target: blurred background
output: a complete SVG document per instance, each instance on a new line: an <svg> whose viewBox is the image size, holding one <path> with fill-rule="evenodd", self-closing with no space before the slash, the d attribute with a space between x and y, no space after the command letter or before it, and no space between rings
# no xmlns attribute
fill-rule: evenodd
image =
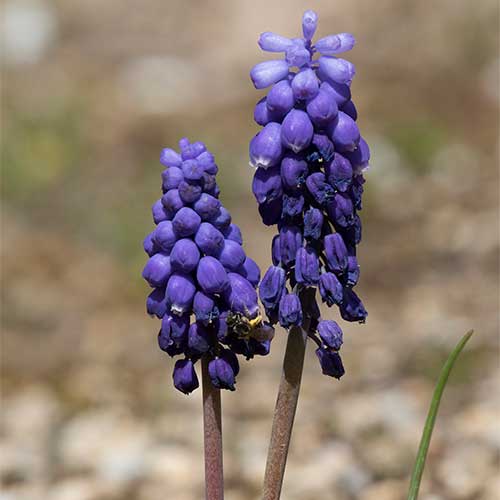
<svg viewBox="0 0 500 500"><path fill-rule="evenodd" d="M309 7L320 13L319 36L346 31L356 34L357 46L347 57L358 66L352 89L361 129L372 148L372 166L365 185L364 240L359 249L362 275L358 289L370 314L366 325L346 324L343 357L348 374L339 382L321 375L312 347L308 354L283 495L283 500L397 500L403 498L434 383L447 353L468 328L477 329L450 381L437 425L421 495L422 500L495 500L500 490L498 459L500 447L498 375L499 223L498 203L499 7L495 0L351 1L254 1L8 0L2 1L2 393L1 454L2 500L195 500L203 497L201 390L186 398L171 385L172 362L156 347L157 321L146 316L144 303L148 288L140 276L143 265L142 239L153 227L149 208L161 191L159 151L185 137L206 142L220 165L221 198L243 230L246 251L264 268L270 263L269 245L274 231L261 225L251 191L247 147L258 128L253 121L253 105L260 97L248 78L249 68L265 57L255 44L260 32L269 30L298 37L302 12ZM258 499L286 334L279 330L270 356L243 365L236 392L223 394L227 499Z"/></svg>

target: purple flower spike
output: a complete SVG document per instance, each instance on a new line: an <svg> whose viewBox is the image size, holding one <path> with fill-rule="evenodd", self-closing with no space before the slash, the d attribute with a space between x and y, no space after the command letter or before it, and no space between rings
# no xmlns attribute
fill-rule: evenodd
<svg viewBox="0 0 500 500"><path fill-rule="evenodd" d="M239 272L243 276L255 287L257 287L260 281L260 269L254 260L248 257L247 256Z"/></svg>
<svg viewBox="0 0 500 500"><path fill-rule="evenodd" d="M171 189L162 196L161 202L168 217L168 219L172 219L178 210L179 211L184 205L184 203L180 196L178 189ZM181 184L185 182L182 180Z"/></svg>
<svg viewBox="0 0 500 500"><path fill-rule="evenodd" d="M343 342L343 334L341 329L338 324L334 321L330 320L323 320L319 322L317 329L321 339L326 346L332 349L337 351L340 349Z"/></svg>
<svg viewBox="0 0 500 500"><path fill-rule="evenodd" d="M146 309L148 314L159 318L163 318L167 311L167 302L165 294L165 288L155 288L149 295L146 302Z"/></svg>
<svg viewBox="0 0 500 500"><path fill-rule="evenodd" d="M199 199L194 203L193 208L203 221L210 221L217 218L221 206L221 202L216 198L208 194L203 193Z"/></svg>
<svg viewBox="0 0 500 500"><path fill-rule="evenodd" d="M165 209L162 203L162 200L158 200L153 204L152 209L153 221L154 219L155 224L159 224L160 222L165 221L170 219L168 212Z"/></svg>
<svg viewBox="0 0 500 500"><path fill-rule="evenodd" d="M348 261L348 252L341 234L336 233L328 235L324 239L324 249L328 267L330 270L336 274L342 274L347 269Z"/></svg>
<svg viewBox="0 0 500 500"><path fill-rule="evenodd" d="M334 274L330 272L326 272L320 276L319 285L319 289L322 300L325 303L330 307L335 304L340 304L343 299L343 289L342 285L338 279Z"/></svg>
<svg viewBox="0 0 500 500"><path fill-rule="evenodd" d="M311 40L315 33L317 28L318 18L317 14L313 10L308 10L303 14L302 23L302 28L303 34L305 39L309 41Z"/></svg>
<svg viewBox="0 0 500 500"><path fill-rule="evenodd" d="M173 273L169 278L166 289L166 297L172 313L179 316L184 314L191 309L192 303L196 289L193 279L189 275L178 273Z"/></svg>
<svg viewBox="0 0 500 500"><path fill-rule="evenodd" d="M198 291L194 296L193 305L193 310L197 321L205 323L210 323L219 317L219 310L213 299L202 292Z"/></svg>
<svg viewBox="0 0 500 500"><path fill-rule="evenodd" d="M150 258L146 264L143 271L142 276L150 285L152 287L163 287L165 286L172 271L171 261L169 256L161 253L157 253Z"/></svg>
<svg viewBox="0 0 500 500"><path fill-rule="evenodd" d="M177 241L172 249L170 256L171 265L173 270L178 272L187 273L187 274L191 272L196 268L200 258L200 253L196 244L190 239L183 238Z"/></svg>
<svg viewBox="0 0 500 500"><path fill-rule="evenodd" d="M274 114L282 117L291 110L294 104L294 93L290 84L286 79L273 85L266 98L266 104L269 111Z"/></svg>
<svg viewBox="0 0 500 500"><path fill-rule="evenodd" d="M156 229L153 234L153 240L155 244L165 252L169 253L176 241L177 237L174 231L172 221L164 221L159 223Z"/></svg>
<svg viewBox="0 0 500 500"><path fill-rule="evenodd" d="M245 260L246 256L244 251L241 245L234 241L226 239L222 250L218 258L220 262L226 270L235 272L242 265Z"/></svg>
<svg viewBox="0 0 500 500"><path fill-rule="evenodd" d="M180 198L183 203L190 204L196 202L200 197L203 190L200 184L183 181L179 185L178 190L178 194Z"/></svg>
<svg viewBox="0 0 500 500"><path fill-rule="evenodd" d="M200 250L205 254L211 256L218 256L224 245L224 238L223 234L210 223L202 222L195 236L195 242Z"/></svg>
<svg viewBox="0 0 500 500"><path fill-rule="evenodd" d="M316 252L311 248L299 248L296 255L295 272L295 278L297 282L309 286L313 286L317 284L319 280L319 261Z"/></svg>
<svg viewBox="0 0 500 500"><path fill-rule="evenodd" d="M247 279L240 275L235 273L228 273L229 286L225 291L224 296L227 304L231 310L241 314L250 319L257 317L259 310L258 299L257 294L252 284Z"/></svg>
<svg viewBox="0 0 500 500"><path fill-rule="evenodd" d="M162 176L162 188L165 193L171 189L176 189L184 178L181 168L175 167L169 167L163 171Z"/></svg>
<svg viewBox="0 0 500 500"><path fill-rule="evenodd" d="M345 52L350 50L354 47L355 43L355 39L353 35L349 33L342 33L340 34L327 36L319 40L315 43L315 47L317 51L324 55L334 55Z"/></svg>
<svg viewBox="0 0 500 500"><path fill-rule="evenodd" d="M338 113L338 107L336 101L332 99L324 90L321 90L315 97L308 102L306 107L307 113L312 123L317 127L321 129L326 127L332 120L334 120Z"/></svg>
<svg viewBox="0 0 500 500"><path fill-rule="evenodd" d="M252 140L250 144L250 164L257 168L261 167L265 169L270 167L279 163L282 157L283 151L281 139L281 126L277 123L271 122L264 127L262 131L257 134Z"/></svg>
<svg viewBox="0 0 500 500"><path fill-rule="evenodd" d="M343 152L354 151L358 145L360 138L360 133L355 121L349 116L340 110L336 118L328 127L328 133L335 146L336 151Z"/></svg>
<svg viewBox="0 0 500 500"><path fill-rule="evenodd" d="M262 203L266 201L270 201L282 196L283 192L280 173L280 168L277 166L266 169L258 168L255 172L252 185L253 193L258 203Z"/></svg>
<svg viewBox="0 0 500 500"><path fill-rule="evenodd" d="M285 52L292 44L291 40L278 34L271 32L265 32L260 35L258 42L259 45L262 50L270 52Z"/></svg>
<svg viewBox="0 0 500 500"><path fill-rule="evenodd" d="M239 366L238 361L234 353L227 349L224 349L219 356L209 362L208 369L212 384L217 388L222 389L226 389L234 391L235 378L239 371Z"/></svg>
<svg viewBox="0 0 500 500"><path fill-rule="evenodd" d="M186 237L191 236L196 233L201 223L201 219L199 215L192 209L188 207L182 207L177 213L172 221L173 230L177 236L182 238Z"/></svg>
<svg viewBox="0 0 500 500"><path fill-rule="evenodd" d="M343 319L347 321L353 322L357 321L361 323L365 322L367 315L366 309L365 309L363 304L355 292L348 288L344 288L344 295L342 304L340 306L340 312Z"/></svg>
<svg viewBox="0 0 500 500"><path fill-rule="evenodd" d="M240 228L235 224L232 223L223 233L226 239L226 240L230 240L235 242L241 245L243 244L243 240Z"/></svg>
<svg viewBox="0 0 500 500"><path fill-rule="evenodd" d="M284 146L296 153L297 153L308 147L313 137L313 126L308 116L304 111L293 109L285 116L281 129L281 139Z"/></svg>
<svg viewBox="0 0 500 500"><path fill-rule="evenodd" d="M341 192L345 192L351 184L353 175L353 170L351 164L347 158L338 153L336 153L332 161L325 166L325 171L328 181L332 187Z"/></svg>
<svg viewBox="0 0 500 500"><path fill-rule="evenodd" d="M199 383L194 367L193 362L189 359L185 359L176 361L174 369L173 376L174 385L177 389L185 394L189 394L199 387Z"/></svg>
<svg viewBox="0 0 500 500"><path fill-rule="evenodd" d="M302 308L299 297L295 294L291 293L292 294L284 294L281 299L279 305L279 322L282 327L287 328L293 326L298 326L302 324L303 316L302 312Z"/></svg>
<svg viewBox="0 0 500 500"><path fill-rule="evenodd" d="M353 64L343 59L325 56L319 57L319 68L329 79L341 84L350 84L355 74L355 68Z"/></svg>
<svg viewBox="0 0 500 500"><path fill-rule="evenodd" d="M188 338L188 348L191 355L196 356L201 356L208 351L212 347L210 337L210 332L203 324L199 323L194 323L189 327Z"/></svg>
<svg viewBox="0 0 500 500"><path fill-rule="evenodd" d="M296 74L292 81L291 88L293 90L292 99L292 104L289 109L293 108L293 97L298 100L305 100L312 99L319 93L319 84L318 79L314 71L310 68L304 68Z"/></svg>
<svg viewBox="0 0 500 500"><path fill-rule="evenodd" d="M259 63L253 67L250 73L250 76L256 89L263 89L287 77L288 75L288 65L285 61L279 60L271 60Z"/></svg>
<svg viewBox="0 0 500 500"><path fill-rule="evenodd" d="M292 192L299 191L304 183L307 176L308 170L307 162L296 155L289 154L281 161L281 178L284 188Z"/></svg>
<svg viewBox="0 0 500 500"><path fill-rule="evenodd" d="M303 240L300 228L296 226L283 226L280 231L279 238L279 250L281 262L285 265L293 264L298 250L302 245Z"/></svg>
<svg viewBox="0 0 500 500"><path fill-rule="evenodd" d="M167 167L180 167L182 163L181 155L169 148L162 149L160 156L160 163Z"/></svg>
<svg viewBox="0 0 500 500"><path fill-rule="evenodd" d="M324 218L323 214L319 209L315 208L310 208L304 215L304 238L310 238L314 240L319 240L321 236L323 226Z"/></svg>
<svg viewBox="0 0 500 500"><path fill-rule="evenodd" d="M272 265L266 272L259 286L259 294L262 303L267 310L276 310L282 295L285 290L285 271L281 268Z"/></svg>
<svg viewBox="0 0 500 500"><path fill-rule="evenodd" d="M207 294L210 295L223 293L229 286L229 282L227 274L222 264L215 258L211 256L206 256L201 258L198 266L196 275L198 283L203 291Z"/></svg>
<svg viewBox="0 0 500 500"><path fill-rule="evenodd" d="M345 372L340 355L337 352L321 347L315 351L321 366L323 374L339 379L343 376Z"/></svg>

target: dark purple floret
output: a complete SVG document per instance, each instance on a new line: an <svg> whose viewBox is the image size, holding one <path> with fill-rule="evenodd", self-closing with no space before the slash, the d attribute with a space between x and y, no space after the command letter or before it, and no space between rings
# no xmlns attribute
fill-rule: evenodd
<svg viewBox="0 0 500 500"><path fill-rule="evenodd" d="M185 394L189 394L190 393L199 387L199 383L194 367L193 362L189 359L184 359L176 361L174 369L173 376L174 385L177 389Z"/></svg>
<svg viewBox="0 0 500 500"><path fill-rule="evenodd" d="M234 390L235 378L239 371L239 363L234 353L228 349L223 349L220 354L210 361L208 368L209 374L213 385L220 389L227 389L232 391Z"/></svg>
<svg viewBox="0 0 500 500"><path fill-rule="evenodd" d="M318 288L321 299L328 306L337 306L346 321L364 321L367 312L352 289L359 281L359 268L355 249L361 240L361 211L364 179L362 174L368 166L370 151L358 128L358 113L352 98L350 86L356 72L353 64L340 55L354 48L355 38L349 33L327 35L314 43L313 38L319 18L313 11L306 11L302 20L303 38L288 38L268 31L260 36L259 45L264 50L281 54L282 58L257 64L251 71L251 78L258 90L272 86L265 97L261 98L255 108L255 122L264 127L250 142L250 162L257 170L254 175L253 190L262 220L268 226L276 225L279 233L272 241L272 266L266 273L260 285L260 296L271 324L279 320L286 329L308 318L309 332L322 346L317 352L323 373L338 378L345 372L338 351L341 343L332 341L331 335L342 335L336 322L321 319L316 299L309 298L314 288ZM298 303L301 307L302 315L300 321L293 314ZM322 341L315 337L317 326Z"/></svg>

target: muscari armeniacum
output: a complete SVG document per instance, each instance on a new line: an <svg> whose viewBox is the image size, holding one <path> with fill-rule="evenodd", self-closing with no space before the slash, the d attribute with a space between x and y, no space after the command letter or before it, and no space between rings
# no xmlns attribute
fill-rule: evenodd
<svg viewBox="0 0 500 500"><path fill-rule="evenodd" d="M147 312L162 319L158 340L160 348L171 356L183 356L175 362L173 377L175 387L187 395L199 386L195 365L203 355L209 358L208 370L212 384L217 388L234 390L235 378L239 371L237 353L249 359L256 355L268 355L274 328L262 321L256 289L260 279L260 270L256 263L246 255L242 247L241 231L231 220L230 213L221 205L216 178L218 169L213 156L201 142L190 143L186 138L179 141L180 153L168 148L162 151L160 160L165 169L162 174L162 197L151 207L156 228L144 239L144 249L150 257L143 270L143 277L153 289L147 300Z"/></svg>
<svg viewBox="0 0 500 500"><path fill-rule="evenodd" d="M319 288L321 300L329 306L337 305L342 318L347 321L365 322L367 312L353 288L358 283L359 267L355 250L361 239L361 221L359 215L364 181L363 172L368 165L370 149L358 130L356 108L351 98L351 82L355 74L355 65L338 56L354 47L354 37L348 33L327 36L313 43L312 38L317 28L317 14L307 10L302 19L303 37L291 39L270 32L262 33L258 43L263 51L283 54L284 58L259 63L249 73L256 89L271 88L255 107L254 120L264 128L249 142L250 164L256 168L252 187L264 225L277 225L279 233L273 240L272 249L273 264L264 275L259 289L261 300L271 323L279 322L285 328L302 324L305 318L309 318L309 335L318 345L316 353L324 374L339 378L345 373L338 351L342 343L342 330L335 321L320 319L316 302L306 304L307 310L302 311L300 297L305 288Z"/></svg>

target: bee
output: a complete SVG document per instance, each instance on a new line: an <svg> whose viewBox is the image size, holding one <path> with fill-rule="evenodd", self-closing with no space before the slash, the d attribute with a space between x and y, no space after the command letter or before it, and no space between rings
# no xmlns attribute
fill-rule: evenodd
<svg viewBox="0 0 500 500"><path fill-rule="evenodd" d="M229 312L227 319L228 328L234 332L239 338L248 340L250 337L260 342L270 340L274 337L274 330L271 326L264 323L260 312L255 318L250 319L240 313L234 312Z"/></svg>

